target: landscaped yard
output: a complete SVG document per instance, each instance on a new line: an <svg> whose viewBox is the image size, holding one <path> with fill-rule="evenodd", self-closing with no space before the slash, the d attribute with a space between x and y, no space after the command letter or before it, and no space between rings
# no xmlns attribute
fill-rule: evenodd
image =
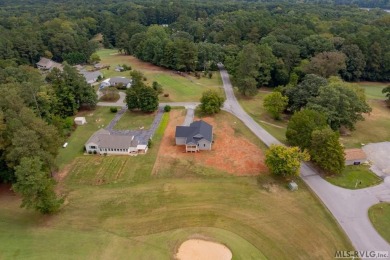
<svg viewBox="0 0 390 260"><path fill-rule="evenodd" d="M265 110L263 106L263 100L265 96L272 92L264 91L259 91L257 95L251 98L245 97L236 92L236 95L240 104L247 113L259 124L267 131L280 141L285 143L286 139L285 135L288 119L286 118L278 121L273 119Z"/></svg>
<svg viewBox="0 0 390 260"><path fill-rule="evenodd" d="M159 67L149 63L141 61L132 56L120 54L114 49L101 49L97 52L100 57L102 64L111 66L109 70L105 69L101 70L105 78L116 76L130 77L130 71L120 72L115 72L115 66L125 64L131 66L133 70L139 70L146 76L148 85L151 85L153 81L156 81L162 85L165 94L169 94L168 98L160 94L160 102L178 102L193 101L198 102L203 91L210 89L220 89L222 95L222 83L219 72L214 72L211 79L204 77L198 79L193 76L188 75L182 76L173 72L173 71Z"/></svg>
<svg viewBox="0 0 390 260"><path fill-rule="evenodd" d="M121 118L114 127L114 129L119 130L144 130L149 129L152 124L155 117L156 113L147 113L135 111L126 111Z"/></svg>
<svg viewBox="0 0 390 260"><path fill-rule="evenodd" d="M151 174L159 150L163 151L159 145L169 118L165 113L161 124L154 137L154 145L147 154L134 157L124 156L106 156L90 155L80 156L68 167L59 186L59 191L67 196L63 210L52 216L41 216L37 213L20 208L20 199L9 192L3 192L0 196L0 226L2 241L0 245L0 258L28 258L51 259L55 258L102 259L172 259L180 243L191 237L202 237L222 243L229 247L233 254L233 259L252 259L333 258L335 250L352 250L350 243L331 215L303 183L299 181L300 189L294 193L287 190L285 183L277 180L273 181L271 189L265 189L259 184L263 178L270 179L269 175L265 173L256 177L238 177L208 166L199 167L190 163L184 168L176 164L168 164L172 172L186 171L181 175ZM234 118L227 119L222 117L234 130L233 135L251 140L248 129L234 122ZM257 149L263 149L260 143ZM190 157L196 154L186 154Z"/></svg>
<svg viewBox="0 0 390 260"><path fill-rule="evenodd" d="M341 175L328 176L328 177L324 178L331 183L338 186L349 189L359 189L368 187L373 186L379 184L382 180L378 177L372 172L370 171L369 166L365 165L350 165L352 166L347 166Z"/></svg>
<svg viewBox="0 0 390 260"><path fill-rule="evenodd" d="M56 162L61 170L65 165L70 163L76 157L83 154L84 150L84 145L86 141L90 138L93 133L101 128L106 127L110 122L114 118L115 114L110 112L109 107L98 107L94 110L90 111L82 111L75 116L81 116L86 118L87 124L78 126L77 127L70 137L65 140L69 145L65 148L60 147L58 156Z"/></svg>
<svg viewBox="0 0 390 260"><path fill-rule="evenodd" d="M369 209L369 216L372 223L376 229L386 241L390 243L390 203L380 203L373 206Z"/></svg>

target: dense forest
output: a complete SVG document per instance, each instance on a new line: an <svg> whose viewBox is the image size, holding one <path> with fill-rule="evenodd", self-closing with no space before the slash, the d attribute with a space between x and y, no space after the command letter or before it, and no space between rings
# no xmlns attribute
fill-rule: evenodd
<svg viewBox="0 0 390 260"><path fill-rule="evenodd" d="M103 35L102 45L170 69L189 72L216 70L218 61L224 63L243 95L252 95L262 86L274 87L299 84L307 74L316 74L324 78L339 76L348 81L368 80L373 81L390 81L390 14L378 9L362 10L358 7L389 8L389 1L357 0L352 1L334 0L238 1L224 0L220 1L206 0L199 1L161 0L96 0L92 1L76 0L2 0L0 4L0 88L2 92L0 99L0 181L28 180L23 177L24 170L35 171L35 175L46 181L56 169L54 161L61 138L71 131L72 122L68 117L73 115L82 107L93 108L97 102L95 93L71 65L88 62L89 57L98 49L98 43L93 39L98 33ZM44 77L32 66L43 56L65 64L63 71L54 70ZM51 182L40 181L46 185L35 188L41 192L47 192L52 199L45 202L49 212L58 206L58 200L53 196ZM18 190L23 192L22 182Z"/></svg>

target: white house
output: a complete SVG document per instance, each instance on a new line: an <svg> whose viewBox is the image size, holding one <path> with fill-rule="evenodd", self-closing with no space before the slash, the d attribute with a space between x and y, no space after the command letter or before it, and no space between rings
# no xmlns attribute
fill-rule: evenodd
<svg viewBox="0 0 390 260"><path fill-rule="evenodd" d="M149 148L145 145L140 145L138 141L133 136L125 135L112 135L109 131L104 129L100 129L92 135L85 145L86 152L91 154L91 153L103 155L128 155L145 154Z"/></svg>
<svg viewBox="0 0 390 260"><path fill-rule="evenodd" d="M75 124L78 125L83 125L87 123L86 119L84 118L86 117L76 117L74 120Z"/></svg>
<svg viewBox="0 0 390 260"><path fill-rule="evenodd" d="M112 86L116 86L120 84L126 87L126 88L130 88L132 84L132 80L125 77L112 77L114 78L109 78L101 82L100 87L98 88L102 89L106 87Z"/></svg>
<svg viewBox="0 0 390 260"><path fill-rule="evenodd" d="M175 136L176 145L186 145L186 152L198 152L201 150L211 150L212 146L213 138L213 131L212 126L202 120L196 121L187 126L177 126Z"/></svg>

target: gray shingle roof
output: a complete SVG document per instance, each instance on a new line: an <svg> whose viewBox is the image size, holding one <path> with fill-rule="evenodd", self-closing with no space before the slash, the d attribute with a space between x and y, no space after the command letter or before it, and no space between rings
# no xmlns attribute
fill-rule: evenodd
<svg viewBox="0 0 390 260"><path fill-rule="evenodd" d="M99 148L125 149L127 149L130 147L135 147L138 145L138 141L134 139L134 137L133 136L123 135L110 135L110 132L104 129L100 129L100 130L95 133L95 134L91 136L87 143L93 143L99 146Z"/></svg>
<svg viewBox="0 0 390 260"><path fill-rule="evenodd" d="M99 76L102 77L103 77L102 73L99 71L90 72L88 71L80 71L79 73L83 75L86 81L86 82L95 81Z"/></svg>
<svg viewBox="0 0 390 260"><path fill-rule="evenodd" d="M116 84L121 83L125 85L126 85L132 82L131 80L124 77L114 77L109 79L111 85L112 84Z"/></svg>
<svg viewBox="0 0 390 260"><path fill-rule="evenodd" d="M204 139L209 140L207 141L212 142L213 137L212 136L212 126L202 120L198 121L196 121L190 124L190 126L177 126L176 129L175 137L187 138L186 139L186 144L188 144L192 143L196 144L199 140Z"/></svg>

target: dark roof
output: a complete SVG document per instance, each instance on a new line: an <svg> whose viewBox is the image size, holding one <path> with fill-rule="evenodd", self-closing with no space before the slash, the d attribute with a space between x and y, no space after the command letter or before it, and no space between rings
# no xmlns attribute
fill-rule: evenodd
<svg viewBox="0 0 390 260"><path fill-rule="evenodd" d="M176 129L175 137L182 137L186 138L186 144L192 143L196 144L199 140L205 139L209 141L210 142L212 142L212 126L202 120L198 121L196 121L190 124L190 126L177 126Z"/></svg>

